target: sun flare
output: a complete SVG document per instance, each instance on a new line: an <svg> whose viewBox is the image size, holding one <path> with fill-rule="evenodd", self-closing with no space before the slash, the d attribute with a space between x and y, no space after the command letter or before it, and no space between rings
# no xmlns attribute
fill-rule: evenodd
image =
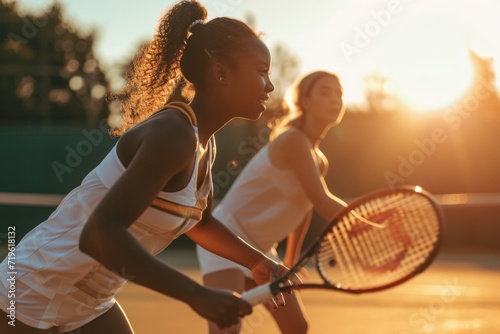
<svg viewBox="0 0 500 334"><path fill-rule="evenodd" d="M457 18L444 18L429 12L407 18L398 30L391 31L386 41L386 46L379 59L379 71L393 80L395 92L406 105L418 112L431 111L448 106L464 94L471 84L473 75L471 60L468 53L466 34ZM394 47L390 51L390 45Z"/></svg>
<svg viewBox="0 0 500 334"><path fill-rule="evenodd" d="M361 0L359 6L346 5L339 7L321 33L317 37L313 47L303 57L303 66L305 71L320 68L325 68L338 73L342 80L347 103L362 104L364 100L363 78L372 73L377 73L390 80L390 93L394 93L408 109L418 112L433 111L447 107L462 96L470 87L474 75L472 62L469 51L481 47L480 53L484 53L485 45L490 57L500 58L500 51L495 33L500 30L500 23L491 13L499 10L500 4L486 0L480 4L471 0L409 1L372 1L371 7L363 6Z"/></svg>

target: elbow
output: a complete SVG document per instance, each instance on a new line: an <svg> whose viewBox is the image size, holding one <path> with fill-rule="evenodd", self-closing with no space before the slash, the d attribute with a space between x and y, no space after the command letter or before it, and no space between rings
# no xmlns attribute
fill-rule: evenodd
<svg viewBox="0 0 500 334"><path fill-rule="evenodd" d="M80 235L79 242L79 249L81 252L94 258L96 254L95 249L96 248L95 237L100 232L98 232L96 224L93 224L91 220L86 222L86 223Z"/></svg>
<svg viewBox="0 0 500 334"><path fill-rule="evenodd" d="M89 255L90 250L90 246L88 228L88 224L86 224L81 233L79 240L79 249L81 252L86 254Z"/></svg>

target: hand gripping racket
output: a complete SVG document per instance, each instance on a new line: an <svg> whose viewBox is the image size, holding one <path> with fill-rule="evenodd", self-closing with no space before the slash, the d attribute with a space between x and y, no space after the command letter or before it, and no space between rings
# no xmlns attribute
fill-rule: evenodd
<svg viewBox="0 0 500 334"><path fill-rule="evenodd" d="M337 216L322 232L293 268L274 282L259 286L242 294L242 298L252 305L256 305L268 300L278 293L299 289L327 289L350 293L359 293L380 291L400 284L425 270L436 257L442 238L442 216L438 206L428 193L417 186L412 188L390 189L378 191L358 199L341 211ZM310 262L312 262L323 282L315 283L290 285L289 278Z"/></svg>

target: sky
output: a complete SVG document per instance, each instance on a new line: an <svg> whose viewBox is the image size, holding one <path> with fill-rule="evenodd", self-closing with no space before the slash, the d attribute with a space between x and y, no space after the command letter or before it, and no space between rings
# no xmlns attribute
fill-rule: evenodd
<svg viewBox="0 0 500 334"><path fill-rule="evenodd" d="M377 73L390 78L386 88L401 96L403 100L418 110L428 110L445 106L464 93L470 84L472 69L467 49L472 49L481 56L496 59L493 64L496 71L500 74L500 39L497 35L500 31L500 0L271 0L207 0L202 2L207 8L210 19L219 16L228 16L244 20L250 12L254 18L254 28L264 33L264 41L271 47L279 43L285 46L299 58L301 74L318 69L324 69L337 73L342 81L347 103L363 101L364 78L371 73ZM176 1L166 0L60 0L70 22L84 31L97 30L96 53L102 64L106 66L129 60L140 44L152 36L157 21L161 14ZM41 10L52 4L51 0L16 0L20 8L29 11ZM497 83L500 88L500 75L497 75Z"/></svg>

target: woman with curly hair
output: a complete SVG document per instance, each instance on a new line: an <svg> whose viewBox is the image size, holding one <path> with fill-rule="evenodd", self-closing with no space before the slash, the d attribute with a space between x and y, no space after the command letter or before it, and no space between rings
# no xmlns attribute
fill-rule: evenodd
<svg viewBox="0 0 500 334"><path fill-rule="evenodd" d="M276 260L280 262L276 248L279 242L287 240L286 251L283 260L284 265L292 267L299 258L300 250L311 220L313 210L328 221L332 220L337 212L344 207L345 203L330 193L323 179L328 169L328 161L319 146L329 129L341 122L345 109L342 97L342 87L337 75L324 71L315 71L300 78L294 88L293 102L290 109L294 112L280 117L275 123L271 135L271 141L262 148L243 169L223 199L215 209L213 214L231 230L252 245ZM210 287L228 289L241 293L256 286L248 269L197 246L198 257L205 285ZM285 296L286 305L271 313L282 333L306 333L308 329L308 322L298 293ZM241 330L239 324L227 329L223 333L237 333ZM212 323L210 333L220 333L219 329Z"/></svg>
<svg viewBox="0 0 500 334"><path fill-rule="evenodd" d="M161 18L154 38L136 55L124 90L113 97L122 100L123 123L113 132L121 138L100 164L85 177L81 184L67 195L49 218L27 234L16 247L16 300L9 300L7 260L0 265L0 306L4 312L15 302L15 326L9 325L5 318L0 323L0 333L62 333L72 331L84 334L134 333L127 319L114 297L123 285L129 280L186 303L198 314L224 328L238 322L240 317L251 313L251 306L232 292L204 287L153 257L183 233L204 248L238 263L249 269L257 283L264 283L287 269L237 237L211 215L212 190L211 167L215 157L214 133L232 118L258 119L264 110L268 95L274 88L269 78L270 56L268 49L252 29L240 21L224 17L205 22L206 10L198 1L182 1L175 5ZM190 105L180 102L170 102L173 94L185 81L193 93Z"/></svg>

